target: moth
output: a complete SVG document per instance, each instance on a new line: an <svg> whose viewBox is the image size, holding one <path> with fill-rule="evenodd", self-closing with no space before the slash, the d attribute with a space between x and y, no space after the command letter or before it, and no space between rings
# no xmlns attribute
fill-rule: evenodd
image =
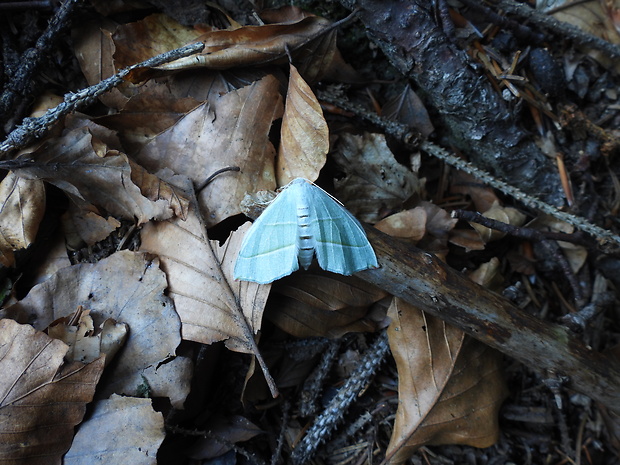
<svg viewBox="0 0 620 465"><path fill-rule="evenodd" d="M253 224L244 237L234 270L234 279L257 282L262 284L269 283L288 275L299 269L300 264L305 270L309 267L315 255L319 265L324 270L345 275L349 275L364 270L378 267L376 256L359 221L330 195L306 179L298 178L288 184L269 205Z"/></svg>

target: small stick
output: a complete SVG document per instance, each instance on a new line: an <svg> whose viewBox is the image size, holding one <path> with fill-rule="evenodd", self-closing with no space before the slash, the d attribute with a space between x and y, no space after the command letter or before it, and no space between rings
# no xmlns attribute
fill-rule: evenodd
<svg viewBox="0 0 620 465"><path fill-rule="evenodd" d="M95 85L88 87L77 92L65 94L63 103L47 111L43 116L35 118L24 118L22 124L13 130L0 145L0 158L6 157L9 152L23 148L33 141L44 136L50 127L62 117L91 103L99 96L122 83L125 76L134 69L144 67L154 67L182 57L198 53L204 48L204 44L199 42L187 45L177 49L161 54L137 64L128 67Z"/></svg>

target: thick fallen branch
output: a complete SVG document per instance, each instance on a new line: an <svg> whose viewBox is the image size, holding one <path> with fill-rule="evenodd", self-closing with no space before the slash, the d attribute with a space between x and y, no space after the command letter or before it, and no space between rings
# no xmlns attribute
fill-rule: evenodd
<svg viewBox="0 0 620 465"><path fill-rule="evenodd" d="M620 362L616 359L588 348L564 327L544 321L521 310L502 297L478 285L451 268L436 257L384 234L371 227L367 227L366 231L376 253L380 265L380 269L361 272L356 275L362 279L377 286L462 330L473 337L495 348L532 368L569 378L567 387L590 397L620 416Z"/></svg>

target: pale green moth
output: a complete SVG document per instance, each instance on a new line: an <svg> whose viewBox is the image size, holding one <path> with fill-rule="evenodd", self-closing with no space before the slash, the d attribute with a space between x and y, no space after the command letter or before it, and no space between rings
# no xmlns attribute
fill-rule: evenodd
<svg viewBox="0 0 620 465"><path fill-rule="evenodd" d="M315 254L319 265L324 270L345 275L350 275L359 271L378 267L376 256L367 238L363 228L357 219L327 193L304 178L297 178L286 186L253 224L244 237L234 270L234 279L266 284L286 276L299 269L299 264L306 270L310 265Z"/></svg>

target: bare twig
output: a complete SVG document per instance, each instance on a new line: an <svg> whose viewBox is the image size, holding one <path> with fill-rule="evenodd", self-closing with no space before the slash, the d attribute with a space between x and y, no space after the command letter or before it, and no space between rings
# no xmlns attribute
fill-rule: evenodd
<svg viewBox="0 0 620 465"><path fill-rule="evenodd" d="M493 4L509 13L515 14L522 19L542 28L563 38L567 38L578 44L597 49L609 57L617 59L620 58L620 47L609 42L587 33L577 27L565 22L559 21L554 18L539 12L529 7L524 4L509 0L499 0Z"/></svg>
<svg viewBox="0 0 620 465"><path fill-rule="evenodd" d="M33 76L43 60L47 59L59 33L68 25L75 6L82 2L82 0L66 0L53 17L44 33L39 38L34 47L30 48L24 52L20 58L18 67L8 83L0 98L0 118L5 119L13 106L16 99L23 96L29 86Z"/></svg>
<svg viewBox="0 0 620 465"><path fill-rule="evenodd" d="M570 234L561 232L547 231L540 230L527 227L520 227L508 224L485 216L477 212L462 210L458 209L451 212L452 217L475 223L480 224L488 228L503 232L512 236L533 241L554 240L568 242L582 245L586 245L586 242L581 234Z"/></svg>
<svg viewBox="0 0 620 465"><path fill-rule="evenodd" d="M36 118L25 118L21 125L11 132L5 140L0 145L0 158L6 157L9 152L23 148L34 140L43 136L54 123L64 116L80 108L88 105L101 95L122 83L125 76L134 69L144 67L153 67L179 58L197 53L204 49L204 44L199 42L187 45L177 49L158 55L143 62L127 67L110 77L97 84L81 90L76 93L65 94L63 103L47 111L43 116Z"/></svg>

